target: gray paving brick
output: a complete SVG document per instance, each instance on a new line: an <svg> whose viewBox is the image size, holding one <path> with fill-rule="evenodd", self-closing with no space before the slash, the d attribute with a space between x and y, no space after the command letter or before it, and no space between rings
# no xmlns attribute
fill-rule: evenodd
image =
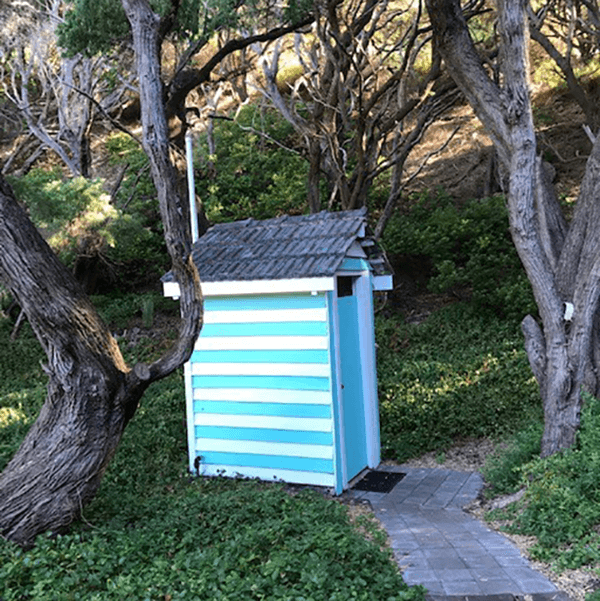
<svg viewBox="0 0 600 601"><path fill-rule="evenodd" d="M439 532L421 532L419 531L414 533L414 536L420 543L423 547L427 547L446 546L446 540L441 536Z"/></svg>
<svg viewBox="0 0 600 601"><path fill-rule="evenodd" d="M422 548L422 545L418 541L413 538L401 538L397 539L393 539L388 542L392 550L396 551L400 551L408 553Z"/></svg>
<svg viewBox="0 0 600 601"><path fill-rule="evenodd" d="M477 551L482 553L486 551L485 547L482 546L477 539L477 537L469 533L464 533L466 534L461 534L452 536L451 541L453 546L458 549L462 549L466 551L472 550Z"/></svg>
<svg viewBox="0 0 600 601"><path fill-rule="evenodd" d="M514 553L509 555L495 554L495 558L499 565L509 567L520 567L529 565L527 560L518 553Z"/></svg>
<svg viewBox="0 0 600 601"><path fill-rule="evenodd" d="M391 536L396 536L411 535L411 528L407 525L406 521L395 516L387 516L385 520L386 529Z"/></svg>
<svg viewBox="0 0 600 601"><path fill-rule="evenodd" d="M425 507L438 508L443 508L447 506L451 502L455 495L449 495L445 496L437 494L429 498L425 503Z"/></svg>
<svg viewBox="0 0 600 601"><path fill-rule="evenodd" d="M445 585L450 582L473 582L475 581L470 570L466 568L453 569L443 568L435 570L435 571L439 580Z"/></svg>
<svg viewBox="0 0 600 601"><path fill-rule="evenodd" d="M457 553L455 549L450 546L447 548L440 547L434 548L422 548L422 552L426 558L431 559L435 559L447 557L460 557L459 553Z"/></svg>
<svg viewBox="0 0 600 601"><path fill-rule="evenodd" d="M541 574L533 570L517 549L505 538L464 512L460 508L475 498L484 482L479 474L468 474L441 469L411 469L401 467L397 468L408 475L389 494L369 493L356 497L369 502L388 532L390 545L407 583L411 585L422 584L429 590L430 599L444 596L467 597L471 601L478 596L495 595L495 601L507 595L550 594L556 591L555 586Z"/></svg>
<svg viewBox="0 0 600 601"><path fill-rule="evenodd" d="M395 551L394 554L400 566L406 568L413 567L411 568L429 569L433 569L430 564L428 559L424 556L423 552L419 550L415 550L405 554L400 554Z"/></svg>
<svg viewBox="0 0 600 601"><path fill-rule="evenodd" d="M512 578L528 593L535 593L552 592L557 590L556 587L541 574L528 567L521 566L519 567L514 567L506 568L509 572Z"/></svg>
<svg viewBox="0 0 600 601"><path fill-rule="evenodd" d="M497 579L511 579L509 574L503 568L499 567L495 567L493 568L471 568L471 572L474 578L480 581L485 581Z"/></svg>
<svg viewBox="0 0 600 601"><path fill-rule="evenodd" d="M450 522L444 523L438 525L441 532L453 542L456 540L457 542L464 541L476 540L472 533L460 523L455 523Z"/></svg>
<svg viewBox="0 0 600 601"><path fill-rule="evenodd" d="M504 579L490 579L486 581L480 581L479 584L482 593L488 595L496 595L506 593L514 595L523 594L523 592L517 584L510 579L506 578Z"/></svg>
<svg viewBox="0 0 600 601"><path fill-rule="evenodd" d="M461 556L466 564L471 569L487 568L488 569L501 569L501 567L495 559L494 557L488 554L471 554L465 555L464 552Z"/></svg>
<svg viewBox="0 0 600 601"><path fill-rule="evenodd" d="M431 582L426 585L428 595L425 597L432 595L437 595L435 596L442 595L446 595L443 585L440 581L434 581L436 582Z"/></svg>
<svg viewBox="0 0 600 601"><path fill-rule="evenodd" d="M444 557L432 558L428 560L429 566L435 570L463 570L469 567L461 557L457 555L455 556L450 556L448 555Z"/></svg>
<svg viewBox="0 0 600 601"><path fill-rule="evenodd" d="M442 581L445 594L450 595L477 595L482 594L482 590L478 583L470 580L465 581Z"/></svg>
<svg viewBox="0 0 600 601"><path fill-rule="evenodd" d="M415 568L410 567L405 570L403 574L404 581L410 584L422 584L427 587L428 583L439 582L440 580L435 570L431 569Z"/></svg>

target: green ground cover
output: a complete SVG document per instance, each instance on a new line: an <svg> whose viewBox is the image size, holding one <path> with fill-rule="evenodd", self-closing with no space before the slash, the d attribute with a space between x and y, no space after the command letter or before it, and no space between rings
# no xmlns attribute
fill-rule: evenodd
<svg viewBox="0 0 600 601"><path fill-rule="evenodd" d="M282 485L243 481L191 478L187 472L184 396L182 375L176 374L150 388L137 415L126 430L120 447L106 474L96 500L85 510L84 519L63 537L41 536L33 550L25 551L0 540L0 597L3 601L84 599L91 601L120 599L137 600L251 600L378 601L423 600L423 589L406 587L389 551L383 546L386 536L372 520L364 516L353 522L346 506L309 489L292 495ZM44 377L40 367L41 351L27 327L15 343L9 343L10 324L4 319L0 323L0 370L0 468L5 465L34 418L44 396ZM123 321L128 302L132 312L139 312L139 303L115 298L100 302L104 314Z"/></svg>
<svg viewBox="0 0 600 601"><path fill-rule="evenodd" d="M577 442L573 448L544 459L539 458L540 442L542 431L541 424L534 424L512 436L507 449L490 458L484 471L490 494L511 493L523 488L524 496L504 510L491 511L488 517L507 521L506 530L510 532L536 536L537 542L530 552L533 558L552 564L557 571L580 568L586 566L600 573L600 534L597 529L600 522L600 401L588 396L582 413L582 423Z"/></svg>
<svg viewBox="0 0 600 601"><path fill-rule="evenodd" d="M541 419L539 395L523 349L518 324L483 313L471 304L457 303L437 311L421 324L406 324L399 317L377 319L376 329L378 342L378 375L383 455L401 461L427 451L442 450L460 438L495 437L514 431L530 421Z"/></svg>

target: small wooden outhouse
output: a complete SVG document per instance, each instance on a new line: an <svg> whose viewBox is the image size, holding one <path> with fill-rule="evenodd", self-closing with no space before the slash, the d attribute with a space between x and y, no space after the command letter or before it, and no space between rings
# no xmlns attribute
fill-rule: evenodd
<svg viewBox="0 0 600 601"><path fill-rule="evenodd" d="M304 216L287 216L262 221L250 220L212 226L194 245L193 257L199 271L204 299L204 324L190 361L184 366L190 470L203 475L239 476L332 487L339 495L362 469L379 465L380 450L373 311L373 290L391 289L392 279L385 257L366 230L366 211L357 210L333 213L325 212ZM165 296L178 297L178 283L163 278Z"/></svg>

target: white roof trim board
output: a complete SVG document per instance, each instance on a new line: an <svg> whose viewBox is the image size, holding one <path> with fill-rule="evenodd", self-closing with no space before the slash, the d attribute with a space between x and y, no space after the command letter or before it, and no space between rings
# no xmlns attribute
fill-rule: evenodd
<svg viewBox="0 0 600 601"><path fill-rule="evenodd" d="M221 296L242 296L267 293L271 294L303 292L326 292L334 289L334 278L311 278L276 280L233 281L223 282L201 282L201 289L204 297ZM163 282L164 295L169 297L178 298L180 294L179 284L175 282Z"/></svg>

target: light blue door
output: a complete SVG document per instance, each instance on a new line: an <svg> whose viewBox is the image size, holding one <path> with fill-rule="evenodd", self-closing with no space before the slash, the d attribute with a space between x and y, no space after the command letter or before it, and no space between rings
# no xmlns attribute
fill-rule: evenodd
<svg viewBox="0 0 600 601"><path fill-rule="evenodd" d="M358 304L356 295L352 294L338 297L339 332L342 394L341 400L343 413L344 445L348 481L367 466L367 458L364 401L358 318Z"/></svg>

